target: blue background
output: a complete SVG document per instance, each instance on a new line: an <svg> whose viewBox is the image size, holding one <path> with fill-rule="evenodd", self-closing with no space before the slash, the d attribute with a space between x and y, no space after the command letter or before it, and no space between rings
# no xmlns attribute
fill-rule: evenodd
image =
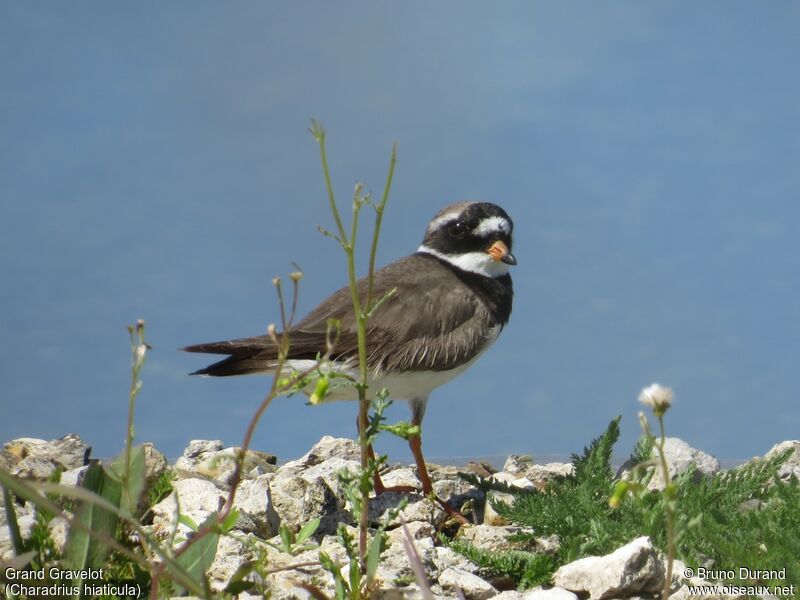
<svg viewBox="0 0 800 600"><path fill-rule="evenodd" d="M125 325L140 317L148 321L149 354L137 414L137 436L175 457L192 438L219 438L236 445L269 380L256 377L217 381L186 376L206 359L176 351L186 344L257 334L279 318L271 278L302 266L301 314L346 281L343 256L334 242L316 232L317 223L331 228L316 145L307 130L312 116L326 125L335 186L346 209L356 180L381 192L392 142L399 142L399 159L378 260L382 265L415 249L432 214L456 199L486 199L504 206L515 220L516 302L510 326L475 368L433 394L423 430L426 455L437 457L577 452L617 414L623 414L621 453L628 452L639 433L636 395L654 380L676 389L667 431L722 458L747 458L799 433L797 367L800 348L800 243L796 225L800 216L800 9L795 2L409 2L304 3L187 1L166 3L2 2L0 12L0 440L80 433L103 457L123 447L130 358ZM356 406L346 403L310 408L299 397L276 400L258 429L255 446L289 460L324 434L353 435ZM408 457L403 442L383 439L378 447L400 461ZM398 405L390 416L406 419L406 408Z"/></svg>

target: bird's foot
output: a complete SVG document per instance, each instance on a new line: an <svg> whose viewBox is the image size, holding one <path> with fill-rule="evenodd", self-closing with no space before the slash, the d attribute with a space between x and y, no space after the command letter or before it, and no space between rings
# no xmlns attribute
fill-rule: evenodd
<svg viewBox="0 0 800 600"><path fill-rule="evenodd" d="M461 525L469 524L470 522L460 511L451 506L449 502L443 500L434 494L432 494L433 501L440 505L440 506L448 516L450 518L456 521Z"/></svg>
<svg viewBox="0 0 800 600"><path fill-rule="evenodd" d="M419 493L419 489L413 486L406 485L388 486L384 486L382 483L380 486L376 485L374 486L375 494L380 495L384 493Z"/></svg>
<svg viewBox="0 0 800 600"><path fill-rule="evenodd" d="M419 489L416 487L411 485L407 485L385 486L379 474L375 473L373 476L373 485L376 496L385 493L418 493Z"/></svg>

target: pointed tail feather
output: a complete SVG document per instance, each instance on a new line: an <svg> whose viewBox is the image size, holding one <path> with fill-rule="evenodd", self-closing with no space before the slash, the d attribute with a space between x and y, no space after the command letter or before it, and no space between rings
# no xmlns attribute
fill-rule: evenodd
<svg viewBox="0 0 800 600"><path fill-rule="evenodd" d="M196 375L219 377L263 373L270 373L270 361L259 358L249 357L229 356L229 357L189 374Z"/></svg>

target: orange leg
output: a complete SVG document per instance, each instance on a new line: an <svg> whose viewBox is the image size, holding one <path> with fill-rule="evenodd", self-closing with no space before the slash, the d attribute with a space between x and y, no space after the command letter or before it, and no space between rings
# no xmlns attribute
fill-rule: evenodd
<svg viewBox="0 0 800 600"><path fill-rule="evenodd" d="M467 524L469 521L457 510L448 503L437 496L433 489L422 452L421 445L421 435L417 435L409 438L409 445L417 466L420 478L423 488L423 494L427 497L432 497L450 517L462 524ZM417 420L416 412L412 421L414 425L421 425Z"/></svg>
<svg viewBox="0 0 800 600"><path fill-rule="evenodd" d="M375 472L373 476L373 483L376 495L388 492L395 492L412 493L418 491L412 486L394 486L386 487L383 483L379 473ZM374 451L370 444L368 447L368 453L371 460L375 461L376 459Z"/></svg>

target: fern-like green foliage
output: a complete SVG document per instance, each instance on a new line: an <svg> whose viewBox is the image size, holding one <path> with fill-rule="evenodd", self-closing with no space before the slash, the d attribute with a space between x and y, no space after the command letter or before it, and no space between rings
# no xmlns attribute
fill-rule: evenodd
<svg viewBox="0 0 800 600"><path fill-rule="evenodd" d="M648 535L656 546L666 550L665 508L663 496L657 492L630 493L616 510L609 507L608 500L616 482L611 463L612 449L619 436L619 416L611 422L603 434L572 459L574 470L570 476L551 480L543 491L522 489L470 475L462 477L486 491L493 490L514 495L510 503L490 500L498 513L512 523L524 526L524 531L513 538L523 548L535 548L534 539L555 534L560 542L558 550L548 555L526 550L486 553L462 541L451 542L453 548L489 571L513 577L521 589L548 581L557 567L586 556L606 554L642 535ZM712 478L697 480L692 468L676 478L677 498L675 508L678 557L693 566L713 564L714 568L738 570L742 566L762 570L785 570L786 579L754 582L765 585L785 585L800 581L800 487L796 479L784 483L777 479L777 471L789 455L791 451L771 459L753 463ZM648 462L653 446L652 437L644 436L637 444L627 464L633 466ZM747 501L758 501L756 508L748 509Z"/></svg>

